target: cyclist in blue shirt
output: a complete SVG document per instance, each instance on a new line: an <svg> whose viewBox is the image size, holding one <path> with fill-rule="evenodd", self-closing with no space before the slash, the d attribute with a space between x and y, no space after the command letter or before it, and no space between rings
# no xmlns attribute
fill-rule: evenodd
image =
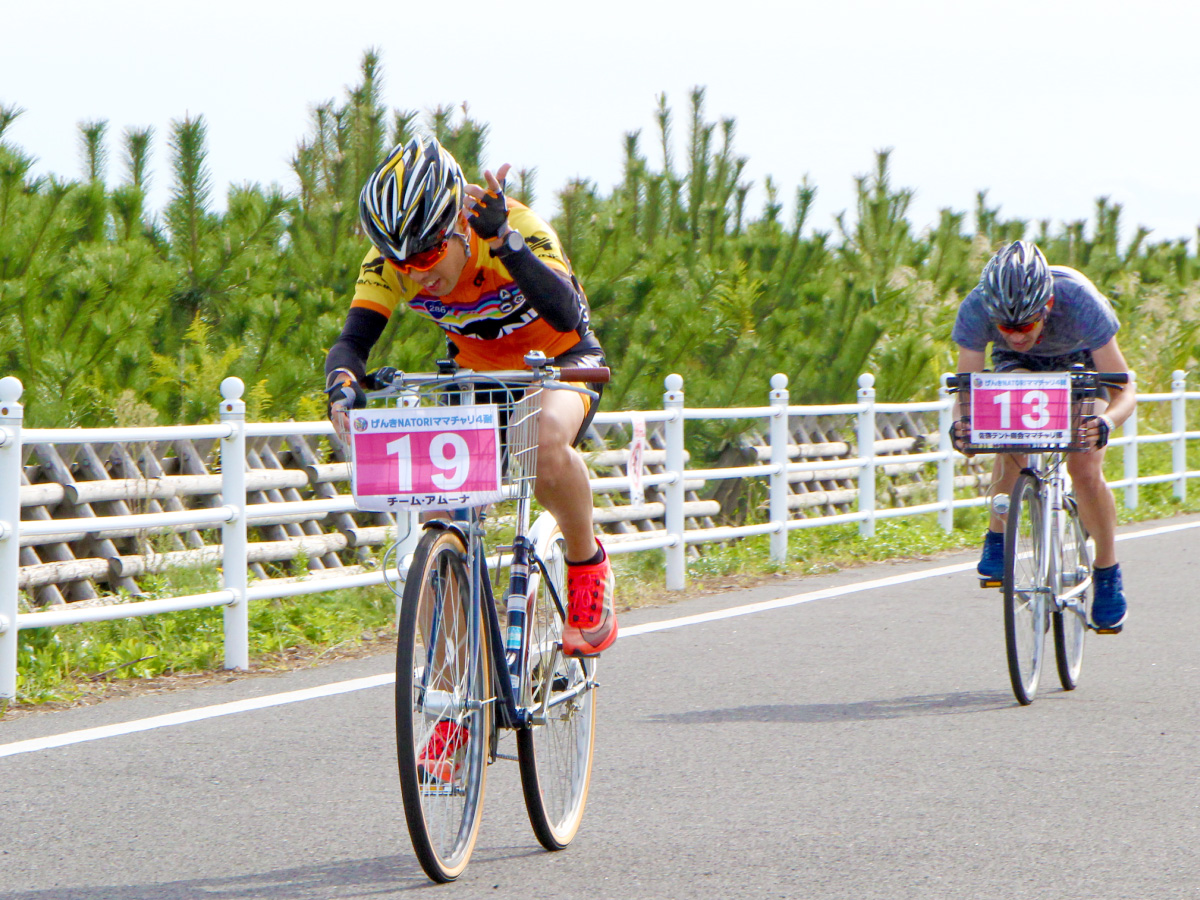
<svg viewBox="0 0 1200 900"><path fill-rule="evenodd" d="M1065 371L1078 363L1093 371L1129 372L1116 338L1120 325L1110 303L1083 273L1064 266L1049 266L1041 250L1032 242L1016 241L997 252L984 267L980 282L960 304L951 338L959 347L958 372L984 371L987 345L992 344L992 368L996 371ZM1085 420L1084 434L1092 449L1067 455L1067 468L1072 480L1083 525L1095 540L1093 624L1100 633L1118 633L1124 625L1127 607L1115 548L1116 504L1103 475L1104 448L1111 432L1134 412L1137 398L1132 380L1125 389L1111 388L1109 399L1096 398L1096 414ZM1003 577L1004 519L993 511L978 568L981 578L997 581ZM993 494L1010 493L1025 460L1017 454L997 454L993 474Z"/></svg>

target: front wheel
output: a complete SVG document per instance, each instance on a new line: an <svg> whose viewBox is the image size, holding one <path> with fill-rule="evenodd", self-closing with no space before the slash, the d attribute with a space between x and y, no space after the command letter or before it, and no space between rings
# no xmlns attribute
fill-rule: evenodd
<svg viewBox="0 0 1200 900"><path fill-rule="evenodd" d="M1007 658L1011 683L1018 702L1024 705L1031 703L1036 694L1040 677L1047 621L1047 594L1049 583L1043 540L1044 518L1038 480L1027 472L1021 472L1012 490L1005 540L1004 614Z"/></svg>
<svg viewBox="0 0 1200 900"><path fill-rule="evenodd" d="M595 659L565 658L561 652L563 613L566 602L565 542L557 527L546 529L535 550L545 565L545 578L536 565L531 567L529 587L528 637L529 649L521 701L531 716L531 726L517 731L521 781L530 822L540 843L548 850L562 850L572 841L581 823L591 778L595 724Z"/></svg>
<svg viewBox="0 0 1200 900"><path fill-rule="evenodd" d="M414 850L427 876L440 883L454 880L465 869L476 840L481 817L486 778L487 749L491 734L490 661L479 607L473 603L466 548L460 535L452 530L431 529L422 534L406 579L398 625L396 692L396 728L399 771L405 814Z"/></svg>
<svg viewBox="0 0 1200 900"><path fill-rule="evenodd" d="M1063 600L1061 608L1053 614L1057 666L1060 682L1064 690L1072 690L1077 686L1083 659L1084 644L1090 612L1091 586L1091 556L1087 543L1087 536L1079 517L1077 506L1073 498L1068 498L1064 505L1064 529L1060 560L1059 596L1068 595L1069 599Z"/></svg>

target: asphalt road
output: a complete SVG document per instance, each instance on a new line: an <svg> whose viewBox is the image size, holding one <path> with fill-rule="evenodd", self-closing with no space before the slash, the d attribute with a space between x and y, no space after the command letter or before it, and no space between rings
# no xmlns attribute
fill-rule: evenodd
<svg viewBox="0 0 1200 900"><path fill-rule="evenodd" d="M376 687L13 755L16 742L386 673L393 665L385 656L0 723L0 900L318 900L401 897L416 889L453 897L616 898L930 898L1095 900L1200 897L1200 719L1199 528L1128 540L1120 545L1132 615L1123 635L1089 637L1080 688L1069 694L1058 689L1052 658L1036 703L1019 708L1008 687L999 596L964 572L917 577L971 557L875 566L623 614L626 635L603 659L595 772L584 826L573 847L557 855L541 851L525 819L515 763L492 766L481 836L469 869L455 885L428 883L409 849L395 772L390 687ZM641 632L634 626L892 577L911 579L733 617Z"/></svg>

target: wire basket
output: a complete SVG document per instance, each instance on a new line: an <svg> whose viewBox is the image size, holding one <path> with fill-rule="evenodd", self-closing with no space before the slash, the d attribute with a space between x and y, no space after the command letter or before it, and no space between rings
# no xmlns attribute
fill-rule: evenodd
<svg viewBox="0 0 1200 900"><path fill-rule="evenodd" d="M531 384L519 389L519 396L514 398L512 390L507 391L508 399L506 404L500 404L502 444L502 483L514 486L521 497L529 496L536 476L539 440L539 416L544 388L539 384Z"/></svg>
<svg viewBox="0 0 1200 900"><path fill-rule="evenodd" d="M1094 373L1072 373L1071 381L1068 440L1062 441L1045 440L998 444L985 442L975 443L965 440L958 442L959 450L973 454L1002 453L1075 452L1087 451L1089 446L1083 435L1084 421L1093 414L1094 401L1100 388ZM970 437L972 428L971 407L971 373L960 373L949 378L947 382L958 398L957 409L958 433L966 438Z"/></svg>

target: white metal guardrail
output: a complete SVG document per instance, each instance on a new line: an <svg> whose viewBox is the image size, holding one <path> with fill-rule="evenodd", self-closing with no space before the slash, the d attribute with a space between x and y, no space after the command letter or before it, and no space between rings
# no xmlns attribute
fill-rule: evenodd
<svg viewBox="0 0 1200 900"><path fill-rule="evenodd" d="M222 383L219 422L213 425L117 429L22 429L21 383L15 377L0 378L0 700L16 695L17 643L19 630L220 606L224 609L226 668L248 668L248 608L250 601L382 584L383 570L270 584L248 584L248 527L256 520L294 514L315 516L354 509L350 497L246 505L246 437L278 435L324 435L332 433L329 423L246 423L242 381L229 377ZM879 519L936 513L944 530L952 529L954 510L986 503L986 497L955 498L954 465L959 456L949 442L953 399L942 386L937 401L895 404L875 402L874 375L860 375L856 404L798 406L789 404L786 375L772 376L767 406L727 409L686 408L681 376L667 376L662 410L599 412L596 424L663 423L666 473L643 476L644 485L658 485L665 499L664 531L608 544L612 554L664 549L667 588L684 588L687 545L769 534L772 560L786 562L788 531L856 521L863 536L872 536ZM21 521L22 446L37 443L94 443L106 441L161 441L175 439L219 439L221 457L240 463L221 466L221 505L208 509L86 518ZM203 594L72 609L70 603L40 612L19 612L20 537L32 535L127 532L132 529L180 525L222 527L222 589ZM1200 399L1200 392L1187 392L1184 371L1175 371L1170 392L1139 395L1139 404L1170 403L1172 425L1170 433L1141 434L1137 412L1125 423L1122 434L1109 442L1124 451L1124 477L1109 484L1123 489L1126 507L1137 507L1139 485L1173 482L1175 496L1185 498L1188 480L1200 474L1187 468L1187 446L1200 432L1187 430L1187 401ZM686 422L717 419L765 420L769 437L770 461L764 464L688 470L684 446ZM765 477L769 484L768 521L749 525L685 528L685 486L688 482ZM853 415L857 420L856 456L812 462L789 462L788 420L794 416ZM787 504L789 474L858 470L857 511L793 518ZM876 505L876 470L884 464L937 464L936 502L880 509ZM876 455L876 417L886 413L938 413L937 451ZM1138 447L1154 443L1171 443L1173 465L1167 474L1140 475ZM414 546L418 530L411 515L399 559ZM628 488L623 479L595 478L592 489Z"/></svg>

